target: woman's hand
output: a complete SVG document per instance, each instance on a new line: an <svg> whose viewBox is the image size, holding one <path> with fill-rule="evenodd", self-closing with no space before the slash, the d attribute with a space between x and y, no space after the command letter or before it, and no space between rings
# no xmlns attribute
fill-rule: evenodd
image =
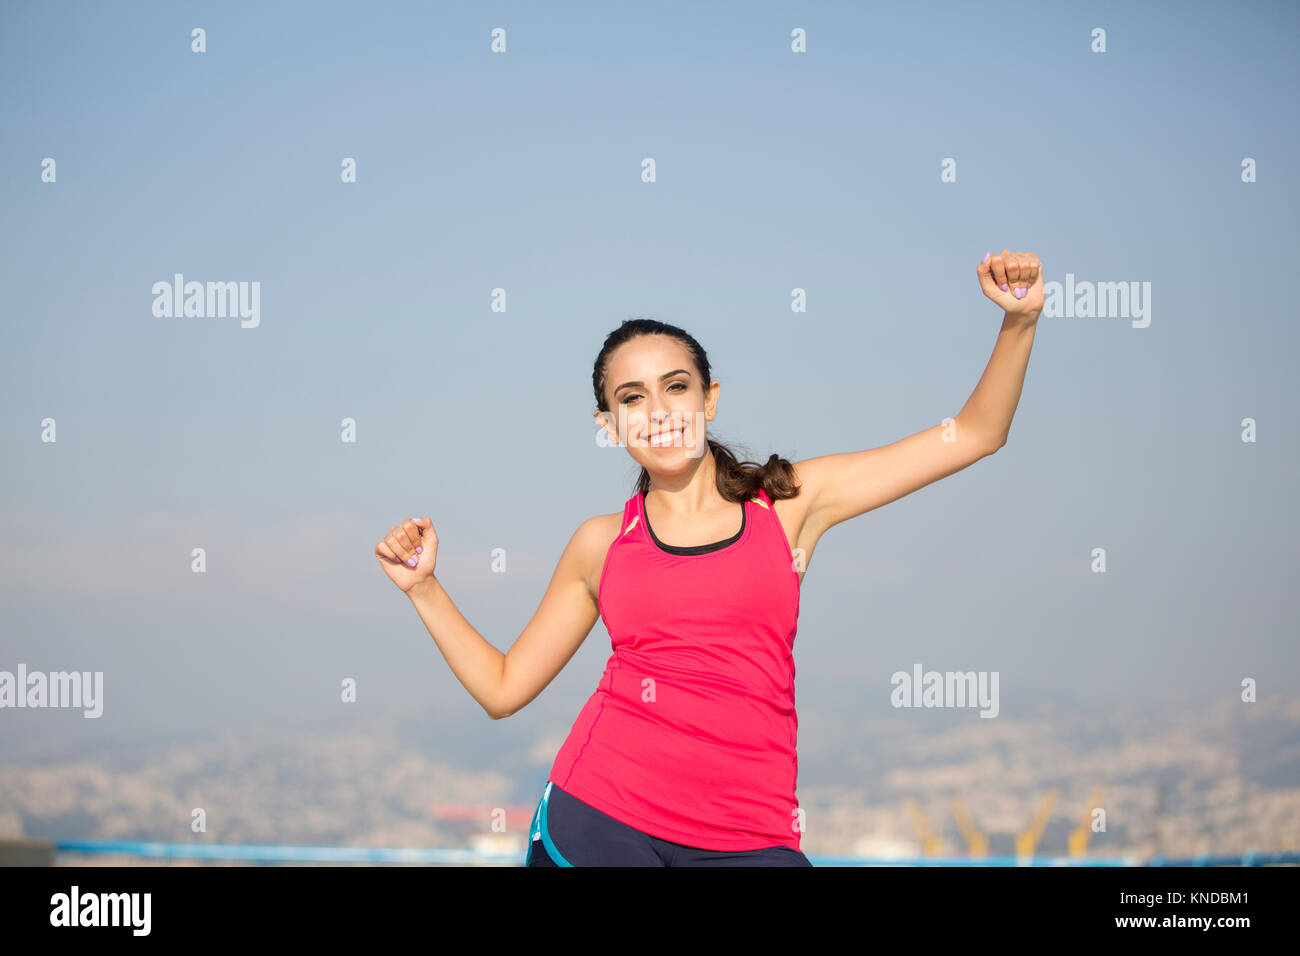
<svg viewBox="0 0 1300 956"><path fill-rule="evenodd" d="M1036 318L1044 306L1044 286L1039 258L1031 253L1014 253L1005 249L999 255L987 254L977 268L980 284L985 295L1011 315Z"/></svg>
<svg viewBox="0 0 1300 956"><path fill-rule="evenodd" d="M375 553L383 570L405 594L417 584L433 576L436 561L437 539L429 517L417 519L408 519L400 525L391 526L388 535L375 546Z"/></svg>

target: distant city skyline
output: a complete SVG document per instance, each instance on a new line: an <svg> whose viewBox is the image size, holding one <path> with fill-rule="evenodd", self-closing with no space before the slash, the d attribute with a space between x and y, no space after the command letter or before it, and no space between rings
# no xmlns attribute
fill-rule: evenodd
<svg viewBox="0 0 1300 956"><path fill-rule="evenodd" d="M901 718L840 722L813 711L813 731L858 740L847 757L828 747L809 747L801 759L799 801L805 817L804 848L812 856L919 857L925 850L914 814L919 813L940 854L962 856L972 850L956 820L959 799L990 856L1015 854L1018 840L1038 811L1047 813L1033 851L1038 856L1065 856L1085 818L1090 826L1083 848L1093 857L1300 852L1300 702L1272 703L1129 709L1104 717L1082 717L1045 706L1031 719L924 722ZM0 765L0 835L61 840L140 840L193 844L451 848L513 845L523 855L525 831L551 761L550 738L567 730L564 722L520 722L514 734L503 733L514 718L494 723L496 761L449 759L430 727L431 714L392 713L341 734L318 734L302 724L145 749L98 752L31 765ZM202 811L203 830L191 830L195 811Z"/></svg>

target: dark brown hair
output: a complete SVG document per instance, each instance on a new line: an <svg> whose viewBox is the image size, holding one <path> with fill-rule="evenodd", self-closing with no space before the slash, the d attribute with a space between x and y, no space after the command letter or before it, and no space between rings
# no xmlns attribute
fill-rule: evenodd
<svg viewBox="0 0 1300 956"><path fill-rule="evenodd" d="M799 493L791 461L773 453L765 465L750 461L739 461L727 445L709 437L707 444L714 457L718 492L728 501L743 502L755 496L760 486L773 500L796 497ZM607 336L594 364L593 383L598 411L610 413L605 394L607 363L610 354L619 346L641 335L660 334L677 339L690 353L703 386L706 390L712 381L708 359L705 351L693 337L680 328L651 319L629 319ZM642 466L635 489L637 493L648 491L650 482L649 472Z"/></svg>

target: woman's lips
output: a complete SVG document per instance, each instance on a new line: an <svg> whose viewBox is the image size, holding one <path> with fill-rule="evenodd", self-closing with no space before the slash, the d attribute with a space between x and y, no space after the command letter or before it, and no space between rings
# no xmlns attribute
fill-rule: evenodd
<svg viewBox="0 0 1300 956"><path fill-rule="evenodd" d="M650 437L649 441L650 447L672 447L676 442L676 438L683 433L684 429L680 428L674 430L655 433Z"/></svg>

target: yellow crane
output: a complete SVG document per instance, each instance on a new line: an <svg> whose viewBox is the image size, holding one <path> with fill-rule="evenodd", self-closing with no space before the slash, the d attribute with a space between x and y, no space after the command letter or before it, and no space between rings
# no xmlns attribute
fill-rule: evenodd
<svg viewBox="0 0 1300 956"><path fill-rule="evenodd" d="M1058 794L1056 790L1051 790L1043 798L1029 826L1016 837L1016 851L1018 856L1032 856L1044 828L1050 816Z"/></svg>
<svg viewBox="0 0 1300 956"><path fill-rule="evenodd" d="M988 841L986 837L977 827L972 816L959 793L953 796L953 812L959 828L968 845L969 855L973 857L987 856L988 846Z"/></svg>
<svg viewBox="0 0 1300 956"><path fill-rule="evenodd" d="M914 827L921 840L923 856L937 855L941 852L942 842L931 830L923 810L916 799L909 796L906 800L906 807Z"/></svg>
<svg viewBox="0 0 1300 956"><path fill-rule="evenodd" d="M1086 855L1088 842L1092 831L1091 827L1093 810L1101 806L1103 787L1097 784L1093 790L1085 806L1079 826L1068 835L1068 851L1070 856L1081 856Z"/></svg>

